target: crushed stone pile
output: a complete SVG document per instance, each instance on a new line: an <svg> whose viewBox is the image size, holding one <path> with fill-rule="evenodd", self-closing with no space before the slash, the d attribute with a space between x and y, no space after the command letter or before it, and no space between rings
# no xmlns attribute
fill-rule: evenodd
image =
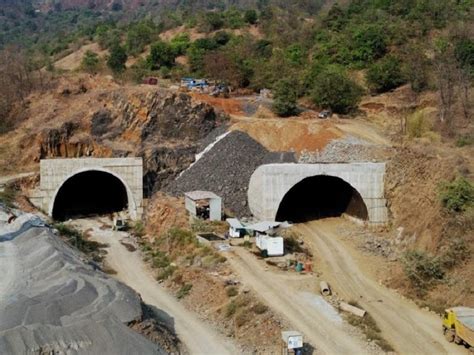
<svg viewBox="0 0 474 355"><path fill-rule="evenodd" d="M187 170L182 173L179 177L164 188L165 192L175 196L181 196L185 192L196 190L206 190L211 191L223 198L224 207L237 216L241 217L250 215L247 199L247 192L251 176L260 165L274 163L286 163L297 162L293 153L278 153L270 152L264 147L245 133L238 131L233 131L215 145L194 164Z"/></svg>
<svg viewBox="0 0 474 355"><path fill-rule="evenodd" d="M165 354L161 348L127 326L130 322L142 320L142 306L140 296L130 288L96 270L81 260L81 254L62 242L41 219L32 215L24 214L11 224L7 224L4 218L0 218L0 269L2 273L0 285L0 354L52 353L73 354ZM0 217L7 214L0 209Z"/></svg>
<svg viewBox="0 0 474 355"><path fill-rule="evenodd" d="M305 151L300 154L298 161L299 163L340 162L382 161L385 161L387 152L390 148L385 146L379 145L351 136L347 136L342 139L334 139L320 151L311 152Z"/></svg>

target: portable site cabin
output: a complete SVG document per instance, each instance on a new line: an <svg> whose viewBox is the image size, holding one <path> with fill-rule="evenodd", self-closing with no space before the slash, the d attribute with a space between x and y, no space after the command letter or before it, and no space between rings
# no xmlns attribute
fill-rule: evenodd
<svg viewBox="0 0 474 355"><path fill-rule="evenodd" d="M280 256L284 255L284 241L283 237L277 235L279 228L286 228L290 226L288 223L275 222L269 221L264 221L246 227L247 230L252 230L256 238L256 244L258 248L262 251L266 251L268 256Z"/></svg>
<svg viewBox="0 0 474 355"><path fill-rule="evenodd" d="M226 220L229 225L229 237L232 238L240 238L244 236L247 233L246 228L238 219L234 218L230 218Z"/></svg>
<svg viewBox="0 0 474 355"><path fill-rule="evenodd" d="M185 206L186 210L190 213L191 218L196 218L213 221L221 221L222 217L222 199L218 196L212 192L208 191L193 191L185 193Z"/></svg>

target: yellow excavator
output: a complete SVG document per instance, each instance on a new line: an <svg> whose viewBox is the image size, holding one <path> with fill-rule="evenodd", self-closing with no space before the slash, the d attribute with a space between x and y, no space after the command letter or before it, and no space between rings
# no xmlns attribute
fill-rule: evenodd
<svg viewBox="0 0 474 355"><path fill-rule="evenodd" d="M443 319L443 331L447 340L451 342L455 342L456 344L463 345L474 350L474 308L464 307L453 307L445 311Z"/></svg>

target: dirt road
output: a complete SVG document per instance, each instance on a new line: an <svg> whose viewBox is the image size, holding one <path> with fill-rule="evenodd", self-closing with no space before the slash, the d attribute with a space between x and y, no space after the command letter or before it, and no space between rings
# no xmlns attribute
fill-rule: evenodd
<svg viewBox="0 0 474 355"><path fill-rule="evenodd" d="M297 227L321 259L317 262L319 266L323 268L324 277L331 282L333 289L346 299L354 299L371 314L381 329L385 337L400 354L467 354L465 349L445 341L441 331L441 321L437 316L418 308L414 303L402 298L394 292L381 285L364 273L353 255L357 252L350 249L341 241L337 234L337 228L341 228L341 224L349 222L339 219L330 219L322 221L316 221L301 225Z"/></svg>
<svg viewBox="0 0 474 355"><path fill-rule="evenodd" d="M291 277L272 273L266 271L255 257L243 248L235 247L232 253L226 253L229 262L244 284L254 290L265 302L268 306L288 319L297 330L303 332L306 338L316 349L316 353L337 354L360 354L367 353L366 344L361 340L349 335L345 329L346 325L339 319L337 314L333 314L329 305L325 305L321 298L313 300L320 305L319 309L304 301L304 296L291 287ZM294 275L301 280L302 276Z"/></svg>
<svg viewBox="0 0 474 355"><path fill-rule="evenodd" d="M200 320L192 312L187 310L172 296L165 291L157 282L146 268L140 257L139 252L129 252L119 241L128 235L122 232L116 232L109 230L101 230L95 225L91 234L94 240L110 245L106 259L107 263L117 272L117 278L140 293L144 302L165 312L174 319L174 327L178 336L191 354L235 354L240 352L228 339L213 330L211 326ZM88 229L92 226L87 224L80 227Z"/></svg>
<svg viewBox="0 0 474 355"><path fill-rule="evenodd" d="M4 186L5 185L20 179L27 177L33 176L36 173L32 172L28 172L30 173L23 173L14 175L4 176L0 176L0 188L1 190Z"/></svg>

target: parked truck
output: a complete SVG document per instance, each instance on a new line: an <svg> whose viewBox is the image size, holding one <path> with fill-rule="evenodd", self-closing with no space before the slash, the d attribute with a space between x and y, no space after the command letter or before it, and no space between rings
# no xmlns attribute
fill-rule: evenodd
<svg viewBox="0 0 474 355"><path fill-rule="evenodd" d="M445 311L443 319L443 331L447 340L454 343L464 345L472 350L474 347L474 308L464 307L453 307Z"/></svg>

